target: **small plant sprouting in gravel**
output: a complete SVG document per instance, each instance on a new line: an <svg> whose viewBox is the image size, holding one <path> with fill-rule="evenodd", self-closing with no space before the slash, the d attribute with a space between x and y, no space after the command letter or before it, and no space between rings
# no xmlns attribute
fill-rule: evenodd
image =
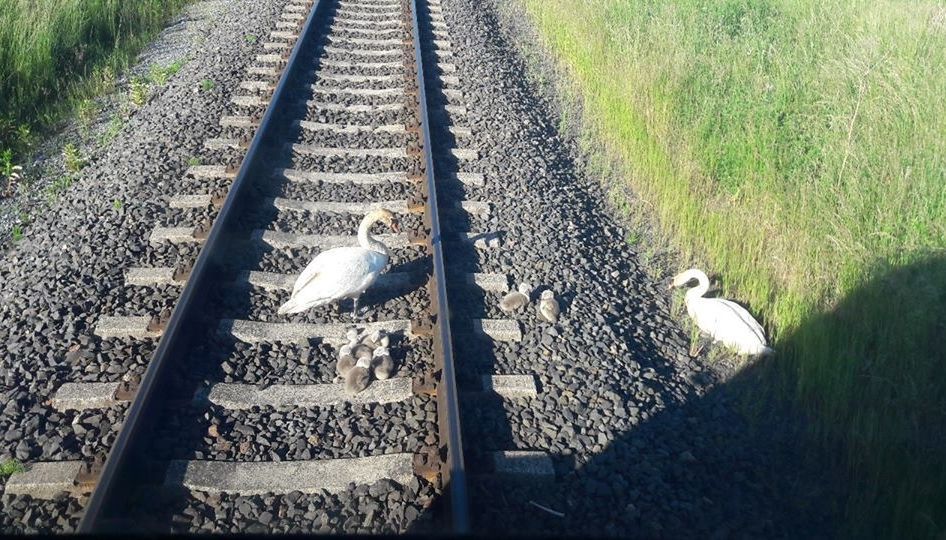
<svg viewBox="0 0 946 540"><path fill-rule="evenodd" d="M30 126L24 123L17 126L16 131L16 139L19 146L23 151L27 151L33 144L33 135Z"/></svg>
<svg viewBox="0 0 946 540"><path fill-rule="evenodd" d="M65 175L53 181L44 191L46 199L49 204L53 203L58 195L66 190L70 187L77 181L77 177L70 175Z"/></svg>
<svg viewBox="0 0 946 540"><path fill-rule="evenodd" d="M85 165L85 161L82 156L80 151L73 143L68 143L64 146L63 153L64 162L66 170L72 173L78 173Z"/></svg>
<svg viewBox="0 0 946 540"><path fill-rule="evenodd" d="M214 89L216 85L213 80L207 79L201 80L200 87L203 92L208 92Z"/></svg>
<svg viewBox="0 0 946 540"><path fill-rule="evenodd" d="M187 163L190 166L197 166L201 165L201 159L196 156L192 156L188 158Z"/></svg>
<svg viewBox="0 0 946 540"><path fill-rule="evenodd" d="M112 205L114 210L118 211L122 209L123 207L123 201L120 199L114 199Z"/></svg>
<svg viewBox="0 0 946 540"><path fill-rule="evenodd" d="M91 127L97 116L99 111L99 106L93 99L82 99L77 106L77 118L80 124L80 128L86 132Z"/></svg>
<svg viewBox="0 0 946 540"><path fill-rule="evenodd" d="M14 243L19 242L23 237L23 230L21 225L14 225L11 230L11 238ZM0 477L3 477L2 467L0 467Z"/></svg>
<svg viewBox="0 0 946 540"><path fill-rule="evenodd" d="M255 44L257 41L257 36L252 34L249 34L245 35L245 41L249 44Z"/></svg>
<svg viewBox="0 0 946 540"><path fill-rule="evenodd" d="M145 81L138 77L133 77L130 81L130 99L133 104L139 107L143 106L147 102L148 96L148 88Z"/></svg>
<svg viewBox="0 0 946 540"><path fill-rule="evenodd" d="M121 130L124 124L124 120L120 114L115 114L109 122L107 128L102 132L99 143L103 145L111 142Z"/></svg>
<svg viewBox="0 0 946 540"><path fill-rule="evenodd" d="M5 479L12 475L16 473L22 472L25 470L22 464L17 461L13 459L8 459L0 463L0 479Z"/></svg>
<svg viewBox="0 0 946 540"><path fill-rule="evenodd" d="M13 154L12 150L8 149L0 153L0 176L2 176L3 182L1 195L4 197L10 197L15 193L17 185L22 177L22 167L13 164Z"/></svg>
<svg viewBox="0 0 946 540"><path fill-rule="evenodd" d="M90 91L96 95L105 95L113 91L117 82L117 77L114 69L110 66L106 66L93 72L90 84Z"/></svg>
<svg viewBox="0 0 946 540"><path fill-rule="evenodd" d="M162 86L185 65L185 60L178 60L166 66L152 65L149 71L149 78L152 83Z"/></svg>

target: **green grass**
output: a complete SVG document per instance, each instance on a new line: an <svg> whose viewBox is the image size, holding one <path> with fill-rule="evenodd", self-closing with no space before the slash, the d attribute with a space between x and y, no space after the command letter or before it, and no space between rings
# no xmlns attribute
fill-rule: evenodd
<svg viewBox="0 0 946 540"><path fill-rule="evenodd" d="M82 155L81 152L75 144L71 143L68 143L64 146L63 151L64 165L67 171L71 173L78 173L85 165L85 160Z"/></svg>
<svg viewBox="0 0 946 540"><path fill-rule="evenodd" d="M10 459L0 462L0 479L5 479L14 474L25 470L23 466L19 462L15 460Z"/></svg>
<svg viewBox="0 0 946 540"><path fill-rule="evenodd" d="M183 60L177 60L166 66L152 65L149 71L149 80L156 85L162 86L167 83L168 80L181 70L186 62Z"/></svg>
<svg viewBox="0 0 946 540"><path fill-rule="evenodd" d="M852 535L929 535L946 531L946 446L941 435L946 427L946 358L940 345L946 324L946 260L946 6L937 1L846 0L829 4L806 0L522 0L549 48L559 58L583 104L588 136L624 167L623 173L660 222L664 242L676 246L686 260L706 266L723 277L723 294L745 301L763 320L780 353L778 380L812 416L815 439L834 452L855 483L848 510Z"/></svg>
<svg viewBox="0 0 946 540"><path fill-rule="evenodd" d="M140 48L186 0L139 0L122 2L114 0L3 0L0 10L0 150L8 148L19 154L29 149L28 137L23 137L25 131L47 128L72 111L82 99L99 94L114 86L115 74L128 64Z"/></svg>
<svg viewBox="0 0 946 540"><path fill-rule="evenodd" d="M131 77L129 84L129 99L135 106L140 107L146 104L150 93L147 83L144 79L137 77Z"/></svg>

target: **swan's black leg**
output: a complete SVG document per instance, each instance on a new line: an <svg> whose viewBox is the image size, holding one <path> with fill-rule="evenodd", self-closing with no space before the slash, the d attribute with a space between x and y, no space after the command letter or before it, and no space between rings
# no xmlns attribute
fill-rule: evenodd
<svg viewBox="0 0 946 540"><path fill-rule="evenodd" d="M352 316L354 320L359 320L363 317L366 312L366 308L363 307L359 308L359 302L360 296L353 299L353 311Z"/></svg>

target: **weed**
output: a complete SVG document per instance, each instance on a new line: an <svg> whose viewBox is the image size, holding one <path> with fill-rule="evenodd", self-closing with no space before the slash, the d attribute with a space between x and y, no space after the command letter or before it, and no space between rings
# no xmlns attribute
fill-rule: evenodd
<svg viewBox="0 0 946 540"><path fill-rule="evenodd" d="M147 101L149 96L149 90L146 81L138 77L131 77L129 85L129 96L131 101L135 106L140 107L144 105Z"/></svg>
<svg viewBox="0 0 946 540"><path fill-rule="evenodd" d="M200 86L201 90L205 92L209 92L215 88L215 82L209 79L205 79L201 81Z"/></svg>
<svg viewBox="0 0 946 540"><path fill-rule="evenodd" d="M54 180L44 191L47 203L52 204L58 196L72 186L77 181L77 177L70 175L64 175Z"/></svg>
<svg viewBox="0 0 946 540"><path fill-rule="evenodd" d="M670 312L672 316L679 317L684 315L685 299L686 290L682 288L676 288L672 291Z"/></svg>
<svg viewBox="0 0 946 540"><path fill-rule="evenodd" d="M22 166L14 165L13 158L13 154L12 150L8 149L0 153L0 177L3 181L3 189L0 196L9 197L15 193L17 186L22 177Z"/></svg>
<svg viewBox="0 0 946 540"><path fill-rule="evenodd" d="M22 150L28 150L33 144L33 135L30 126L27 124L19 124L16 129L16 141Z"/></svg>
<svg viewBox="0 0 946 540"><path fill-rule="evenodd" d="M192 156L187 159L187 164L190 166L197 166L201 165L201 159L196 156Z"/></svg>
<svg viewBox="0 0 946 540"><path fill-rule="evenodd" d="M100 108L97 102L92 99L83 99L78 104L76 108L76 115L81 128L87 132L95 120L99 112Z"/></svg>
<svg viewBox="0 0 946 540"><path fill-rule="evenodd" d="M23 230L21 225L17 224L12 227L11 232L11 237L14 242L19 242L23 237ZM0 476L2 476L2 471L0 471Z"/></svg>
<svg viewBox="0 0 946 540"><path fill-rule="evenodd" d="M117 76L113 67L109 65L105 65L95 70L91 76L89 82L89 92L93 95L104 95L110 93L115 89L117 82Z"/></svg>
<svg viewBox="0 0 946 540"><path fill-rule="evenodd" d="M163 86L172 77L184 66L185 62L184 60L178 60L166 66L152 65L149 71L149 80L153 83L159 86Z"/></svg>
<svg viewBox="0 0 946 540"><path fill-rule="evenodd" d="M112 205L113 209L117 211L122 209L124 205L122 200L120 199L114 199Z"/></svg>
<svg viewBox="0 0 946 540"><path fill-rule="evenodd" d="M249 44L254 44L256 43L258 39L256 35L248 34L244 36L245 41Z"/></svg>
<svg viewBox="0 0 946 540"><path fill-rule="evenodd" d="M33 137L29 125L25 124L18 124L12 120L4 116L0 116L0 148L11 150L14 158L26 152L31 148L33 141Z"/></svg>
<svg viewBox="0 0 946 540"><path fill-rule="evenodd" d="M110 120L105 130L101 134L99 142L103 145L112 141L122 129L124 125L124 119L120 114L116 114Z"/></svg>
<svg viewBox="0 0 946 540"><path fill-rule="evenodd" d="M702 341L702 334L698 326L688 319L685 325L688 331L690 345L689 346L689 353L691 357L698 357L704 348Z"/></svg>
<svg viewBox="0 0 946 540"><path fill-rule="evenodd" d="M77 173L86 165L85 161L79 149L72 143L67 143L63 149L64 164L67 171L71 173Z"/></svg>
<svg viewBox="0 0 946 540"><path fill-rule="evenodd" d="M0 479L5 479L16 473L25 471L23 465L16 460L12 459L8 459L0 463Z"/></svg>

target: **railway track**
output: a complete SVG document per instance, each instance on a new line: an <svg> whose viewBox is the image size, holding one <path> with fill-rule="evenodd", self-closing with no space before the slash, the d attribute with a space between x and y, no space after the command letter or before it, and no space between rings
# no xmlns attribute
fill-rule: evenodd
<svg viewBox="0 0 946 540"><path fill-rule="evenodd" d="M462 379L466 406L503 408L482 397L533 398L537 392L533 376L484 373L481 351L521 340L520 324L485 306L509 290L506 274L477 272L502 249L503 232L492 227L490 202L476 198L486 176L475 168L477 156L455 65L450 37L437 0L290 0L232 100L232 113L220 118L220 136L204 142L214 162L190 166L179 193L169 194L167 215L151 232L154 265L127 269L128 287L159 287L178 295L173 309L101 317L94 333L102 340L158 340L156 353L142 378L127 376L117 383L68 383L50 401L56 409L97 410L128 403L128 414L106 461L37 463L7 483L7 493L45 497L65 491L88 499L79 531L137 530L291 532L307 530L357 532L447 530L463 533L470 529L457 377ZM405 232L379 235L393 253L390 269L365 296L366 315L354 322L347 305L332 305L288 317L275 314L302 268L319 250L356 243L354 232L365 214L379 207L396 212ZM335 361L351 330L387 334L396 369L390 379L372 381L364 391L351 395L335 378ZM465 450L479 472L546 477L555 473L545 453L478 448L474 443ZM448 294L474 303L449 310ZM463 370L455 360L454 343L459 343Z"/></svg>

